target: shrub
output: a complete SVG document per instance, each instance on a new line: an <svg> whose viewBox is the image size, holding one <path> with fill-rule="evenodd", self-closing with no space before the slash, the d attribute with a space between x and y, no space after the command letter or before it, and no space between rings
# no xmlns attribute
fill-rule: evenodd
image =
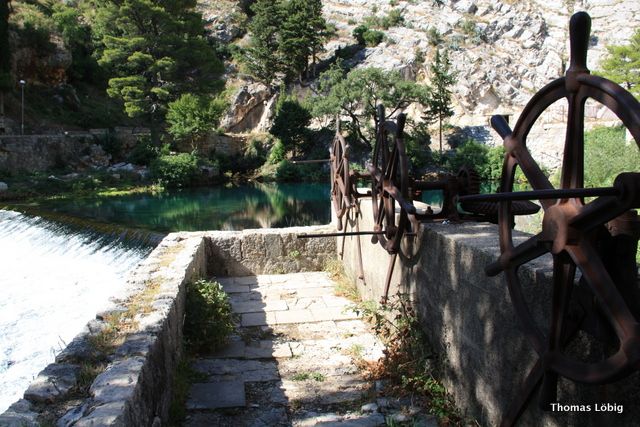
<svg viewBox="0 0 640 427"><path fill-rule="evenodd" d="M227 105L225 100L220 98L212 99L202 96L195 95L190 93L185 93L178 99L168 104L168 110L166 116L166 120L169 126L167 131L175 138L181 140L189 140L192 145L192 149L196 149L196 141L202 138L208 132L214 129L218 126L221 117L226 109Z"/></svg>
<svg viewBox="0 0 640 427"><path fill-rule="evenodd" d="M186 344L195 352L210 350L214 351L225 345L234 328L233 323L231 306L227 295L219 283L203 280L199 280L186 285L186 310L184 326L184 335Z"/></svg>
<svg viewBox="0 0 640 427"><path fill-rule="evenodd" d="M451 171L455 173L460 168L463 166L471 167L484 178L488 178L490 174L488 155L489 149L484 145L470 139L457 148L455 156L449 159L449 164Z"/></svg>
<svg viewBox="0 0 640 427"><path fill-rule="evenodd" d="M354 37L359 45L363 45L365 44L364 35L369 29L366 25L359 25L354 29L352 33L353 37Z"/></svg>
<svg viewBox="0 0 640 427"><path fill-rule="evenodd" d="M267 161L270 164L279 164L285 159L286 155L286 149L283 143L279 140L277 140L271 149Z"/></svg>
<svg viewBox="0 0 640 427"><path fill-rule="evenodd" d="M286 160L282 160L277 166L276 173L276 181L283 181L287 182L292 181L296 181L300 179L300 172L297 166Z"/></svg>
<svg viewBox="0 0 640 427"><path fill-rule="evenodd" d="M163 185L169 187L182 187L192 184L198 173L197 155L192 154L182 153L177 155L162 155L150 163L150 169L151 177L159 182Z"/></svg>
<svg viewBox="0 0 640 427"><path fill-rule="evenodd" d="M281 140L286 150L291 151L295 154L299 145L303 144L307 134L307 128L311 121L311 116L310 112L294 99L284 99L278 106L273 124L269 132Z"/></svg>
<svg viewBox="0 0 640 427"><path fill-rule="evenodd" d="M618 174L622 172L629 172L638 171L640 163L640 153L636 144L632 142L628 146L625 141L625 129L621 126L617 127L598 127L585 133L585 186L590 187L610 186Z"/></svg>
<svg viewBox="0 0 640 427"><path fill-rule="evenodd" d="M367 30L363 35L364 41L366 46L370 47L374 47L381 43L384 38L384 33L380 31L376 30Z"/></svg>
<svg viewBox="0 0 640 427"><path fill-rule="evenodd" d="M505 151L503 146L490 147L487 154L487 162L488 172L485 178L494 181L498 181L501 177L504 160Z"/></svg>
<svg viewBox="0 0 640 427"><path fill-rule="evenodd" d="M134 164L149 166L153 160L157 159L160 153L158 147L152 143L150 137L146 136L143 136L138 138L137 142L127 157L127 161Z"/></svg>

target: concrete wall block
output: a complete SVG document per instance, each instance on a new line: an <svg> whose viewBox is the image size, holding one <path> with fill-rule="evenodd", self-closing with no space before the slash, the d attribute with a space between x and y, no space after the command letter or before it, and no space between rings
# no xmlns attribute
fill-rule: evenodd
<svg viewBox="0 0 640 427"><path fill-rule="evenodd" d="M485 276L484 268L500 254L497 226L489 224L464 223L460 224L423 224L416 238L404 238L394 271L390 295L398 288L414 295L421 324L433 349L440 354L444 362L441 379L459 406L483 425L497 425L519 391L528 372L538 358L524 334L521 321L516 314L503 274L493 278ZM533 399L518 424L523 426L608 425L633 425L640 409L637 404L640 393L638 383L639 373L609 386L588 386L561 379L558 394L558 402L570 404L616 401L625 405L625 413L545 413L537 409L537 398ZM357 279L357 237L346 237L343 258L345 271L356 283L363 299L379 301L384 289L386 273L391 257L380 245L371 244L368 237L360 237L366 285ZM537 324L545 332L550 323L552 256L544 256L520 268L519 273L523 295ZM374 229L370 210L364 208L360 230ZM584 339L571 350L582 355L595 353ZM514 240L517 245L531 236L514 231ZM340 254L343 237L337 237L335 250Z"/></svg>

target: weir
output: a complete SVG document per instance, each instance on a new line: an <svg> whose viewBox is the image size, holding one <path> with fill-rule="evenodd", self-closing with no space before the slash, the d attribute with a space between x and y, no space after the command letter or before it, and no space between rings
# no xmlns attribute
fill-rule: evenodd
<svg viewBox="0 0 640 427"><path fill-rule="evenodd" d="M24 215L17 212L0 210L0 257L2 268L0 283L3 295L0 305L0 340L3 344L3 350L0 354L0 410L4 411L13 401L20 397L31 381L82 329L90 318L98 311L106 308L109 298L125 296L126 278L131 270L150 253L152 249L161 239L160 235L131 231L123 238L125 231L117 227L66 218L65 223Z"/></svg>

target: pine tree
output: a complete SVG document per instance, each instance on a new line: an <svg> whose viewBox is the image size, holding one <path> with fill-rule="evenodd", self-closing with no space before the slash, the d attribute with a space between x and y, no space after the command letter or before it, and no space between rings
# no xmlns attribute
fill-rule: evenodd
<svg viewBox="0 0 640 427"><path fill-rule="evenodd" d="M115 77L109 79L107 92L111 97L123 99L125 112L131 117L143 117L148 120L155 140L158 124L163 120L168 103L178 98L180 94L193 91L204 92L215 90L223 66L206 40L202 18L195 10L196 0L95 0L96 15L95 30L101 39L103 46L99 56L99 64Z"/></svg>
<svg viewBox="0 0 640 427"><path fill-rule="evenodd" d="M316 64L317 54L323 49L323 41L327 34L326 23L322 15L322 2L318 0L290 0L285 5L286 18L282 26L280 34L280 46L285 67L289 74L295 74L301 81L304 75L309 76L309 63Z"/></svg>
<svg viewBox="0 0 640 427"><path fill-rule="evenodd" d="M281 2L277 0L259 0L250 7L254 15L248 27L250 34L250 47L245 50L244 57L244 61L248 69L249 73L270 87L272 84L277 74L282 68L280 56L280 43L278 35L282 24L283 16L283 11Z"/></svg>
<svg viewBox="0 0 640 427"><path fill-rule="evenodd" d="M441 156L443 151L442 144L442 135L443 123L446 118L451 117L454 113L450 106L451 102L451 92L450 88L456 81L455 76L451 70L451 65L446 50L441 54L439 49L437 49L434 61L430 68L431 74L431 87L427 110L422 118L430 124L438 120L439 128L439 147Z"/></svg>
<svg viewBox="0 0 640 427"><path fill-rule="evenodd" d="M640 99L640 29L638 29L632 37L628 45L616 46L607 46L608 55L601 64L603 76L620 84L632 93L636 98Z"/></svg>
<svg viewBox="0 0 640 427"><path fill-rule="evenodd" d="M7 91L11 89L11 77L10 73L11 65L11 53L9 41L9 17L10 11L9 2L6 0L0 0L0 115L4 115L4 96Z"/></svg>

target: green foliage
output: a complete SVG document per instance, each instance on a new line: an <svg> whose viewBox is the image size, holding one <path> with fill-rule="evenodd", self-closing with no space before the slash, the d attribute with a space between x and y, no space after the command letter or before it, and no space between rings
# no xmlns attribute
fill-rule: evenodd
<svg viewBox="0 0 640 427"><path fill-rule="evenodd" d="M137 142L129 154L127 161L134 164L147 166L151 164L153 160L157 159L160 154L160 151L156 145L152 143L151 139L147 136L138 138Z"/></svg>
<svg viewBox="0 0 640 427"><path fill-rule="evenodd" d="M384 38L384 33L378 30L371 30L369 29L363 34L364 44L369 47L374 47L381 43Z"/></svg>
<svg viewBox="0 0 640 427"><path fill-rule="evenodd" d="M203 280L198 281L187 284L186 303L186 312L184 326L185 341L191 350L196 352L217 350L226 344L229 336L234 331L231 306L227 295L219 283Z"/></svg>
<svg viewBox="0 0 640 427"><path fill-rule="evenodd" d="M296 76L301 78L305 74L309 75L309 61L315 64L317 60L317 54L323 51L323 41L329 34L326 21L322 15L322 0L288 0L284 6L285 19L282 24L280 31L280 51L284 66L284 70L289 78Z"/></svg>
<svg viewBox="0 0 640 427"><path fill-rule="evenodd" d="M299 181L301 178L300 170L297 165L293 164L287 160L283 160L278 163L276 171L276 181L287 182Z"/></svg>
<svg viewBox="0 0 640 427"><path fill-rule="evenodd" d="M71 81L97 82L101 82L102 75L94 55L94 47L91 28L87 23L78 7L65 3L55 3L52 8L52 19L65 44L70 50L72 57L72 64L70 68L67 72Z"/></svg>
<svg viewBox="0 0 640 427"><path fill-rule="evenodd" d="M116 0L94 1L96 9L94 23L96 34L102 45L98 53L99 63L110 74L108 95L123 100L126 113L131 117L141 116L149 119L152 127L163 119L168 103L187 92L205 92L215 90L219 85L217 78L222 71L222 63L216 58L213 48L206 42L203 19L195 10L195 2L183 0L129 0L122 2Z"/></svg>
<svg viewBox="0 0 640 427"><path fill-rule="evenodd" d="M463 166L471 167L483 177L487 178L490 174L488 155L489 151L488 147L473 140L468 140L456 149L455 156L449 159L449 164L451 171L455 173L460 168Z"/></svg>
<svg viewBox="0 0 640 427"><path fill-rule="evenodd" d="M454 74L451 70L451 65L446 50L441 54L439 49L437 49L434 61L430 67L431 75L430 86L431 84L431 95L428 100L427 105L427 110L422 118L428 123L438 122L439 126L439 134L440 154L442 154L442 132L444 120L453 115L453 111L451 108L451 86L455 85L456 79Z"/></svg>
<svg viewBox="0 0 640 427"><path fill-rule="evenodd" d="M280 47L278 37L280 26L284 18L281 3L280 1L265 0L258 0L250 7L254 15L248 26L250 37L250 46L243 53L243 62L246 66L250 74L270 87L278 72L281 70L281 64L278 53Z"/></svg>
<svg viewBox="0 0 640 427"><path fill-rule="evenodd" d="M286 156L286 148L281 140L276 140L270 151L269 155L267 160L269 164L275 165L280 163L285 160Z"/></svg>
<svg viewBox="0 0 640 427"><path fill-rule="evenodd" d="M430 27L427 31L427 37L430 45L435 47L442 43L444 40L441 34L437 29L436 27Z"/></svg>
<svg viewBox="0 0 640 427"><path fill-rule="evenodd" d="M386 378L390 383L390 391L395 394L414 393L427 400L428 406L431 413L453 425L463 425L461 414L455 406L452 398L436 378L438 362L427 341L412 303L407 294L399 293L390 298L389 303L378 308L374 303L368 302L358 304L355 309L356 313L360 314L372 324L376 333L382 340L386 347L384 357L374 369L372 375L377 378Z"/></svg>
<svg viewBox="0 0 640 427"><path fill-rule="evenodd" d="M13 20L21 24L17 28L17 32L19 36L20 47L32 49L40 56L44 56L54 51L55 45L51 42L50 37L53 30L53 23L50 18L39 8L35 5L26 3L21 3L14 13Z"/></svg>
<svg viewBox="0 0 640 427"><path fill-rule="evenodd" d="M218 98L210 99L204 96L198 96L190 93L182 94L179 99L168 104L168 108L166 119L169 126L168 131L174 138L181 140L188 140L192 143L192 148L196 149L197 141L218 126L221 117L227 107L225 100Z"/></svg>
<svg viewBox="0 0 640 427"><path fill-rule="evenodd" d="M627 89L638 99L640 99L640 29L637 29L633 35L628 45L611 46L607 46L608 55L601 64L602 72L603 76L618 83Z"/></svg>
<svg viewBox="0 0 640 427"><path fill-rule="evenodd" d="M640 153L637 144L633 143L629 144L625 143L625 128L620 126L618 127L599 127L585 133L585 187L596 187L611 186L616 176L622 172L637 172L640 168Z"/></svg>
<svg viewBox="0 0 640 427"><path fill-rule="evenodd" d="M407 157L415 175L413 176L419 176L426 167L434 163L433 154L430 148L431 139L425 126L416 126L405 138L405 146Z"/></svg>
<svg viewBox="0 0 640 427"><path fill-rule="evenodd" d="M472 43L477 44L486 41L486 36L484 33L476 24L472 19L463 19L457 24L462 32L466 37L466 39Z"/></svg>
<svg viewBox="0 0 640 427"><path fill-rule="evenodd" d="M339 63L320 75L319 84L319 90L322 96L315 98L312 107L312 116L317 117L334 117L338 114L347 116L352 119L347 125L350 131L366 146L371 147L374 136L370 123L376 120L376 108L378 104L383 104L386 108L387 117L394 115L400 110L415 102L422 106L427 105L429 97L427 88L412 81L403 79L398 72L386 71L376 68L360 68L345 73Z"/></svg>
<svg viewBox="0 0 640 427"><path fill-rule="evenodd" d="M356 40L359 45L365 45L369 47L374 47L383 41L385 35L381 31L369 28L369 25L363 24L355 28L352 33L353 36Z"/></svg>
<svg viewBox="0 0 640 427"><path fill-rule="evenodd" d="M188 186L193 183L199 172L198 163L198 159L196 155L187 153L182 153L175 155L161 155L150 163L150 173L152 178L167 187L183 187Z"/></svg>
<svg viewBox="0 0 640 427"><path fill-rule="evenodd" d="M490 147L487 154L487 166L488 170L484 177L486 179L493 181L499 181L501 177L504 160L505 152L504 146L500 146Z"/></svg>
<svg viewBox="0 0 640 427"><path fill-rule="evenodd" d="M359 45L364 45L365 43L364 34L369 30L368 26L362 24L353 29L352 35L356 40Z"/></svg>
<svg viewBox="0 0 640 427"><path fill-rule="evenodd" d="M309 61L315 66L317 55L323 48L323 42L329 34L327 24L322 15L322 2L318 0L292 0L284 1L258 0L251 6L254 16L249 25L250 39L250 45L244 52L243 61L250 74L267 85L271 85L279 73L284 73L288 79L295 77L302 78L310 73Z"/></svg>
<svg viewBox="0 0 640 427"><path fill-rule="evenodd" d="M273 124L270 130L271 134L280 139L282 143L287 151L292 151L295 156L297 146L303 143L307 135L307 129L311 121L311 116L310 112L294 99L284 99L284 101L279 103Z"/></svg>

